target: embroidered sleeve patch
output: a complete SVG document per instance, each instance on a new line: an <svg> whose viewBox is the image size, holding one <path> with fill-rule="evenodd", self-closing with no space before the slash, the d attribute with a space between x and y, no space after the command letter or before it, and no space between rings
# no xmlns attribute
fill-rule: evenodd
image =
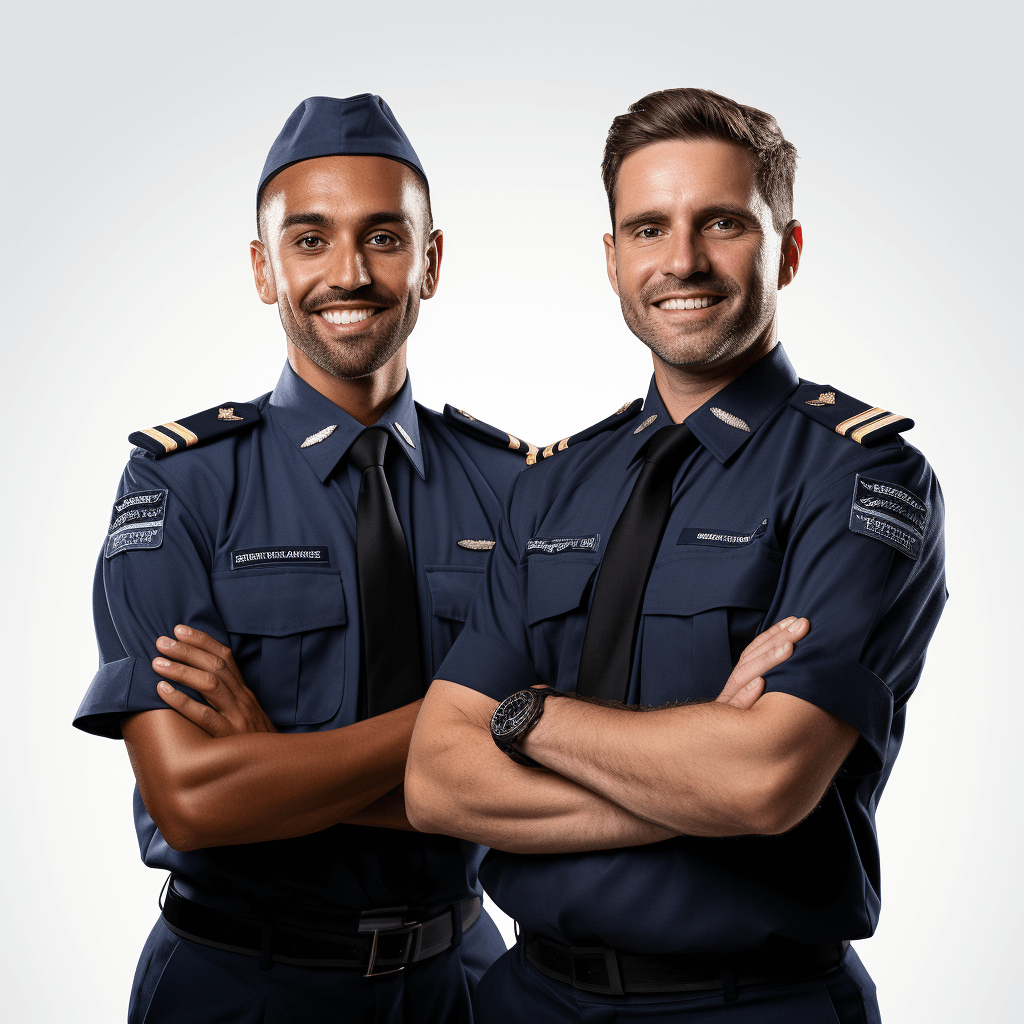
<svg viewBox="0 0 1024 1024"><path fill-rule="evenodd" d="M924 529L928 512L927 504L912 492L898 485L857 475L849 524L852 531L877 539L915 560L919 557L924 537Z"/></svg>
<svg viewBox="0 0 1024 1024"><path fill-rule="evenodd" d="M231 551L231 569L234 570L257 566L302 563L329 564L329 553L326 546L303 547L292 547L283 546L272 548L244 549Z"/></svg>
<svg viewBox="0 0 1024 1024"><path fill-rule="evenodd" d="M104 552L106 559L124 551L159 548L162 544L165 512L168 489L130 492L115 501Z"/></svg>
<svg viewBox="0 0 1024 1024"><path fill-rule="evenodd" d="M547 554L557 554L569 550L595 552L598 548L600 538L599 534L590 536L567 538L532 538L526 543L526 556L540 553Z"/></svg>

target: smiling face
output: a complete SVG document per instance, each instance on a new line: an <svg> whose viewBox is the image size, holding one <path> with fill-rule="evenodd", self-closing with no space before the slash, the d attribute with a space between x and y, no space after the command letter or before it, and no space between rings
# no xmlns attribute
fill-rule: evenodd
<svg viewBox="0 0 1024 1024"><path fill-rule="evenodd" d="M758 190L755 163L750 153L740 145L713 139L658 141L635 151L623 160L615 186L615 236L605 235L608 275L630 330L649 346L656 357L669 365L716 370L752 354L762 355L774 344L777 290L793 279L799 258L795 220L781 236L773 227L770 209Z"/></svg>
<svg viewBox="0 0 1024 1024"><path fill-rule="evenodd" d="M352 380L368 376L404 354L403 347L416 322L421 299L430 298L436 290L441 256L441 232L430 233L428 207L423 183L411 169L397 161L377 156L334 156L304 160L283 170L270 181L261 204L261 240L251 244L253 271L262 301L278 304L293 366L302 377L306 359L337 379Z"/></svg>

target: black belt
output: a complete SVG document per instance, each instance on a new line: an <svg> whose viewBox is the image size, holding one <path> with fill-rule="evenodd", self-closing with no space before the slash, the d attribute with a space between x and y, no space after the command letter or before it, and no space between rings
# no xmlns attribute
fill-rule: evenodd
<svg viewBox="0 0 1024 1024"><path fill-rule="evenodd" d="M526 956L530 963L546 976L585 991L609 995L647 994L679 992L722 991L727 1002L735 999L738 986L797 981L817 977L841 961L849 945L847 941L806 945L778 940L759 949L733 953L645 955L604 947L570 947L533 933L524 933L522 939Z"/></svg>
<svg viewBox="0 0 1024 1024"><path fill-rule="evenodd" d="M162 910L164 920L171 931L183 938L207 946L260 959L260 969L269 970L271 961L307 967L362 968L366 977L398 972L406 966L429 958L461 942L462 933L476 921L481 911L481 899L477 897L454 904L448 911L425 921L410 920L411 915L405 907L362 912L357 935L347 935L307 930L222 912L188 899L175 890L172 880Z"/></svg>

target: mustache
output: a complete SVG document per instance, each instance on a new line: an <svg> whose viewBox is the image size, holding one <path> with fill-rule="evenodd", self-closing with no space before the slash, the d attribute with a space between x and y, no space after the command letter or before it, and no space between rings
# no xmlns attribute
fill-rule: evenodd
<svg viewBox="0 0 1024 1024"><path fill-rule="evenodd" d="M668 275L642 288L639 296L644 304L651 304L669 293L677 291L694 293L704 291L731 297L739 293L739 287L735 282L702 272L697 272L683 279Z"/></svg>
<svg viewBox="0 0 1024 1024"><path fill-rule="evenodd" d="M394 304L394 296L379 289L373 284L351 291L336 287L332 287L304 299L299 305L300 310L307 315L312 315L324 307L338 302L362 302L383 307L389 307Z"/></svg>

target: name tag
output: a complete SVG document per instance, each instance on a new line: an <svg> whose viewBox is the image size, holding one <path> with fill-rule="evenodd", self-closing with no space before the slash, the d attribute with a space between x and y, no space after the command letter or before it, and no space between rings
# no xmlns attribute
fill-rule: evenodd
<svg viewBox="0 0 1024 1024"><path fill-rule="evenodd" d="M569 551L578 551L597 552L600 536L596 534L583 537L551 538L531 538L526 544L526 555L543 554L551 555Z"/></svg>
<svg viewBox="0 0 1024 1024"><path fill-rule="evenodd" d="M316 564L329 564L330 560L327 546L297 547L280 546L282 547L243 549L231 552L231 570L260 566L301 563Z"/></svg>
<svg viewBox="0 0 1024 1024"><path fill-rule="evenodd" d="M749 533L737 533L723 530L705 529L683 529L676 544L682 545L686 544L705 545L723 547L737 547L744 546L766 534L768 520L764 519L754 531Z"/></svg>

